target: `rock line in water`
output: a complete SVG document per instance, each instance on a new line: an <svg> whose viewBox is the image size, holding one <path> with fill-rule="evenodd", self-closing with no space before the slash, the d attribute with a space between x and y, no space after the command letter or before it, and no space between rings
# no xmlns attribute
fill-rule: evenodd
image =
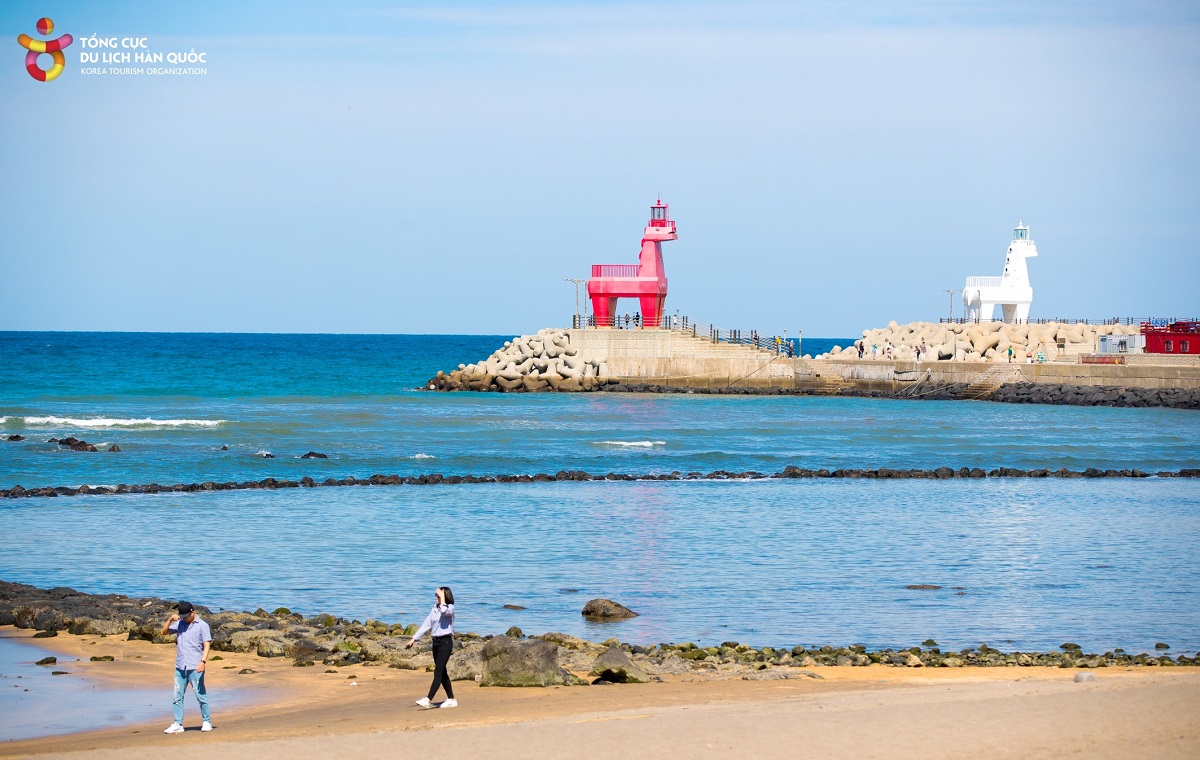
<svg viewBox="0 0 1200 760"><path fill-rule="evenodd" d="M720 469L707 473L696 472L646 473L638 474L620 473L592 474L579 470L563 470L556 473L493 475L444 475L437 473L408 476L376 474L362 480L351 476L343 479L327 478L320 482L306 476L298 480L267 478L260 480L161 485L156 483L141 485L58 487L23 488L20 484L6 490L0 489L0 498L50 497L84 495L137 494L247 490L357 486L442 485L509 483L628 481L766 480L821 479L927 479L932 480L1006 478L1199 478L1200 468L1184 468L1177 471L1146 472L1139 469L1108 469L1090 468L1079 470L1041 468L1029 470L1005 467L988 470L967 467L926 469L860 468L810 469L788 466L781 472L766 474L755 471L735 472Z"/></svg>

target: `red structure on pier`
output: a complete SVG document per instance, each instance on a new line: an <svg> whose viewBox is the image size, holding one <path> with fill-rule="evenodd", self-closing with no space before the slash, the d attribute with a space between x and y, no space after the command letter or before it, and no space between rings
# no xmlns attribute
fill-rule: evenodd
<svg viewBox="0 0 1200 760"><path fill-rule="evenodd" d="M667 285L662 256L661 242L677 239L676 224L669 217L669 206L659 198L651 208L651 218L644 230L638 264L597 264L592 266L591 277L587 284L587 292L592 301L596 326L612 327L617 316L617 302L619 298L639 298L643 327L660 327L663 316Z"/></svg>
<svg viewBox="0 0 1200 760"><path fill-rule="evenodd" d="M1144 337L1146 353L1165 354L1200 354L1200 321L1186 320L1155 319L1141 323L1141 332Z"/></svg>

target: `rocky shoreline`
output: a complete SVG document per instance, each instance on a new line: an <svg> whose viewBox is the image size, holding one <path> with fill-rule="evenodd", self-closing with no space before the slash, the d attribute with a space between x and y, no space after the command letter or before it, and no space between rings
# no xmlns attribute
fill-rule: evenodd
<svg viewBox="0 0 1200 760"><path fill-rule="evenodd" d="M1089 468L1081 470L1039 468L1030 470L1002 467L987 470L977 467L917 469L873 468L806 469L788 465L783 471L770 474L753 471L733 471L650 473L633 474L623 473L591 474L581 470L564 470L554 473L483 475L445 475L436 473L408 476L375 474L365 478L327 478L321 482L307 476L297 480L266 478L261 480L216 482L165 485L161 484L70 487L66 486L25 488L17 484L9 489L0 489L0 498L23 498L68 496L145 494L358 486L447 485L510 483L623 481L761 480L770 479L918 479L941 480L960 478L980 479L991 478L1200 478L1200 468L1185 468L1175 471L1146 472L1136 468L1116 469Z"/></svg>
<svg viewBox="0 0 1200 760"><path fill-rule="evenodd" d="M548 382L531 388L519 383L511 387L478 385L474 387L460 383L456 375L440 373L421 389L446 392L463 391L490 392L583 392L717 395L782 396L833 396L935 401L962 400L969 383L916 383L897 391L839 388L831 392L816 387L770 388L735 386L696 388L649 383L626 382L611 378L590 388L554 388ZM1021 382L1003 384L985 400L1003 403L1122 407L1127 408L1167 407L1177 409L1200 410L1200 389L1122 387Z"/></svg>
<svg viewBox="0 0 1200 760"><path fill-rule="evenodd" d="M863 645L804 647L756 647L733 641L705 648L690 642L643 646L624 643L615 638L598 643L555 632L527 637L515 626L502 635L456 634L456 648L448 666L453 680L475 680L486 686L533 686L641 682L672 676L700 675L751 680L822 677L811 668L880 665L902 667L1023 667L1034 666L1089 669L1119 666L1192 666L1200 664L1200 656L1166 655L1167 643L1156 644L1156 653L1128 653L1119 648L1102 653L1085 653L1078 644L1067 642L1050 652L1005 652L984 644L955 651L943 651L933 639L907 649L870 650ZM285 608L248 612L218 611L196 605L213 632L214 664L219 663L220 652L254 653L263 658L291 658L295 667L371 665L411 670L432 670L433 662L428 639L412 649L405 649L417 625L351 620L325 613L306 617ZM0 624L39 631L34 637L52 637L62 634L115 636L161 644L173 643L174 636L160 636L161 623L171 614L173 602L157 598L131 598L120 594L92 595L64 587L45 589L0 580Z"/></svg>
<svg viewBox="0 0 1200 760"><path fill-rule="evenodd" d="M1181 409L1200 409L1200 389L1161 389L1112 386L1089 386L1064 384L1008 383L1002 385L985 400L1004 403L1043 404L1139 408L1162 407ZM608 393L676 393L705 395L806 396L822 395L905 400L960 400L969 383L916 383L902 390L892 391L841 388L831 393L824 393L813 387L787 388L757 388L749 387L691 388L653 384L617 382L595 390Z"/></svg>

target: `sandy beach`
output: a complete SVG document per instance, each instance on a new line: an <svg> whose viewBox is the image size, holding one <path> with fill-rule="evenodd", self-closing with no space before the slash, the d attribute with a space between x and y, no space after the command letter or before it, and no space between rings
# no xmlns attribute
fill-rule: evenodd
<svg viewBox="0 0 1200 760"><path fill-rule="evenodd" d="M456 682L458 709L421 711L411 702L427 689L429 674L371 665L296 668L289 659L221 652L208 677L216 731L200 734L198 711L191 695L186 704L185 735L169 736L160 732L169 721L170 705L165 701L160 722L4 744L0 755L147 758L185 747L220 757L276 757L316 751L329 758L431 752L454 757L584 756L606 751L637 756L775 757L1064 757L1068 756L1185 758L1200 755L1200 729L1193 719L1200 702L1200 667L1108 668L1095 671L1096 681L1075 683L1076 669L1027 668L917 669L887 666L815 668L821 679L746 681L721 674L672 676L662 683L517 689L480 687L472 682ZM113 637L62 635L52 639L29 640L59 657L59 667L113 687L169 681L175 647ZM242 703L223 709L222 692L237 689ZM33 633L5 626L3 636L26 639ZM113 655L113 662L89 662L93 655Z"/></svg>

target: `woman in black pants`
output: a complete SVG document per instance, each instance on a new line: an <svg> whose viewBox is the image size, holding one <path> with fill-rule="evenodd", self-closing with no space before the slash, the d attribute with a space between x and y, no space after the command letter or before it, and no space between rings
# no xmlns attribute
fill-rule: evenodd
<svg viewBox="0 0 1200 760"><path fill-rule="evenodd" d="M459 706L453 695L451 680L447 672L447 664L453 648L454 599L451 588L443 586L436 589L436 603L427 617L405 648L410 648L429 630L432 634L432 652L434 659L434 677L428 696L417 700L416 704L424 709L428 709L439 687L444 688L447 699L440 704L440 708L450 708Z"/></svg>

